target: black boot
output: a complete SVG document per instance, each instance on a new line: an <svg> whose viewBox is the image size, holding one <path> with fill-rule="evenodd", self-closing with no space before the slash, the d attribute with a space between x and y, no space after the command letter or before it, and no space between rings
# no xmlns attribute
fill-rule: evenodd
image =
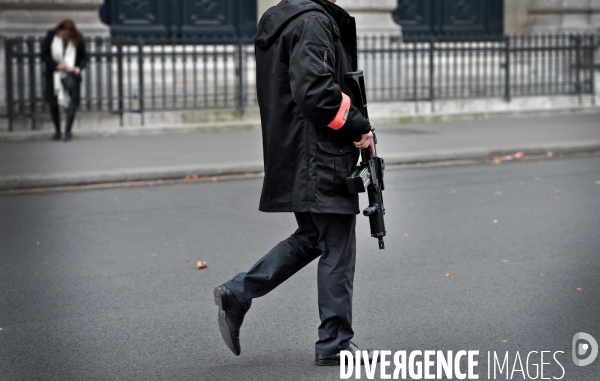
<svg viewBox="0 0 600 381"><path fill-rule="evenodd" d="M235 296L228 287L222 285L214 288L214 296L216 305L219 307L218 318L219 327L223 338L226 344L233 353L237 356L241 354L241 349L239 339L239 331L245 315L245 311Z"/></svg>
<svg viewBox="0 0 600 381"><path fill-rule="evenodd" d="M66 131L64 141L66 142L71 140L72 136L71 130L74 121L76 108L77 108L75 105L72 100L67 110L66 123Z"/></svg>
<svg viewBox="0 0 600 381"><path fill-rule="evenodd" d="M340 353L336 353L338 354L331 355L315 354L315 361L316 365L323 366L340 366ZM351 352L354 359L354 357L356 352L361 350L353 343L351 341L349 346L346 350ZM368 350L368 357L369 363L372 363L374 354L374 350ZM365 364L364 358L361 357L361 364ZM378 362L380 361L379 356L376 361ZM361 354L362 357L362 351Z"/></svg>
<svg viewBox="0 0 600 381"><path fill-rule="evenodd" d="M57 106L52 106L51 104L50 109L51 116L55 129L55 133L52 138L52 140L57 141L61 139L60 124L59 107Z"/></svg>

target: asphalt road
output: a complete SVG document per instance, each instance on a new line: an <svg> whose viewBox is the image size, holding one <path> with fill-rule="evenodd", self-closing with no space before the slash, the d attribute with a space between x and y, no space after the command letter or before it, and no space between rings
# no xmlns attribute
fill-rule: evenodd
<svg viewBox="0 0 600 381"><path fill-rule="evenodd" d="M248 180L0 197L0 380L339 380L339 368L316 367L313 361L318 322L315 261L266 297L255 300L242 329L242 356L233 357L220 338L211 289L249 266L295 228L292 214L264 214L257 211L261 180ZM364 348L399 350L480 350L479 379L487 379L486 351L509 352L511 368L517 350L523 358L531 351L564 351L556 355L565 370L564 380L596 381L600 372L600 358L587 367L575 367L571 359L571 339L576 332L587 332L600 341L600 156L513 163L387 170L386 213L388 235L384 252L368 234L368 221L360 215L358 226L358 253L354 300L355 343ZM561 368L548 356L544 377L561 377ZM197 260L207 261L208 269L195 270ZM523 379L517 372L512 379Z"/></svg>

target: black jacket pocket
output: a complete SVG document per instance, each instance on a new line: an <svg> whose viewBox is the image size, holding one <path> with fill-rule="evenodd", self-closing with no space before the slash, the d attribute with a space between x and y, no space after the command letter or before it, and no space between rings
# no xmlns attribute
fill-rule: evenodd
<svg viewBox="0 0 600 381"><path fill-rule="evenodd" d="M352 142L326 141L317 141L318 150L316 160L316 189L317 193L327 197L341 197L349 195L346 184L346 179L352 171L358 158L358 151Z"/></svg>

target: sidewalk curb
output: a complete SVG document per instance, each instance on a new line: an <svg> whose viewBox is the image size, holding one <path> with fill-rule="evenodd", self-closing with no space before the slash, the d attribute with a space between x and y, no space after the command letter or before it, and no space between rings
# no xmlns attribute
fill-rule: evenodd
<svg viewBox="0 0 600 381"><path fill-rule="evenodd" d="M411 114L390 116L389 112L383 112L378 115L371 115L371 122L373 126L381 127L426 123L477 121L496 119L506 119L528 117L548 117L578 115L600 114L600 106L582 106L547 109L489 110L484 113L480 111ZM230 132L235 131L261 131L260 117L239 120L195 123L177 123L140 126L113 127L109 128L96 127L92 128L78 128L73 131L74 138L100 138L173 134ZM54 129L42 129L38 130L26 130L10 132L0 130L0 142L9 141L24 141L49 140L54 133ZM387 103L373 103L380 106ZM406 105L412 105L408 101Z"/></svg>
<svg viewBox="0 0 600 381"><path fill-rule="evenodd" d="M49 187L86 185L93 184L176 179L192 175L203 176L214 176L253 173L260 173L264 170L262 162L249 162L223 165L207 165L203 164L170 166L143 168L129 168L110 170L100 170L65 173L16 175L0 177L0 190L40 188ZM527 155L544 154L548 152L558 152L571 153L596 151L600 150L600 140L563 143L547 143L538 145L495 147L475 147L471 149L422 151L415 153L385 155L384 158L387 165L407 164L459 160L478 160L492 158L496 156L507 155L522 151Z"/></svg>

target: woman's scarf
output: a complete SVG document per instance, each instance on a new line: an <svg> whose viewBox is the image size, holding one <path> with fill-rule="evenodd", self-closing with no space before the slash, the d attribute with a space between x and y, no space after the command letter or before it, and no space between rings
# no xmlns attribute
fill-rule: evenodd
<svg viewBox="0 0 600 381"><path fill-rule="evenodd" d="M72 71L75 66L76 52L76 48L73 42L69 40L66 46L64 44L63 39L55 34L52 41L51 48L51 56L53 60L59 63L64 63L67 67L66 71L62 71L56 70L53 74L53 82L54 92L57 97L58 104L66 108L69 106L70 98L68 91L63 87L61 79L67 76L67 72Z"/></svg>

